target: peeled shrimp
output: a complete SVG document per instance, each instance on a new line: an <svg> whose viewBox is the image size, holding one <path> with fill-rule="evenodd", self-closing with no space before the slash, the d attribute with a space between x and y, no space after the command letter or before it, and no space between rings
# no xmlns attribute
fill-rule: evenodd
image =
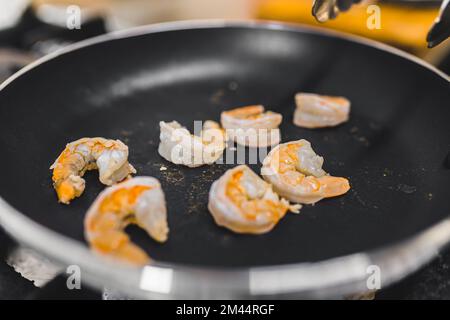
<svg viewBox="0 0 450 320"><path fill-rule="evenodd" d="M116 258L135 265L145 265L151 260L144 251L132 242L129 237L124 231L127 225L133 223L144 229L153 239L159 242L166 242L169 232L164 194L157 179L150 177L135 177L106 189L100 193L86 214L84 223L85 231L85 236L92 249L98 253Z"/></svg>
<svg viewBox="0 0 450 320"><path fill-rule="evenodd" d="M286 213L288 210L297 213L302 206L298 205L291 206L288 201L278 196L272 189L271 185L263 180L248 167L245 165L240 165L225 172L225 174L212 184L209 194L209 199L208 208L216 223L238 233L260 234L270 231Z"/></svg>
<svg viewBox="0 0 450 320"><path fill-rule="evenodd" d="M83 138L67 144L65 149L50 168L53 169L53 184L60 202L67 204L73 199L80 196L83 192L85 188L85 181L82 177L87 170L99 169L99 180L106 185L111 185L126 178L131 174L136 172L132 165L128 161L128 147L119 140L112 140L96 137L98 138Z"/></svg>
<svg viewBox="0 0 450 320"><path fill-rule="evenodd" d="M292 202L308 204L312 204L317 202L324 198L339 196L346 193L350 188L348 180L344 178L331 176L322 169L323 159L314 152L309 142L303 139L282 144L272 149L263 162L261 173L264 179L273 185L274 190L279 194Z"/></svg>
<svg viewBox="0 0 450 320"><path fill-rule="evenodd" d="M224 132L216 122L209 120L204 122L202 130L199 136L192 135L186 128L181 126L177 121L167 122L160 121L160 142L158 151L161 156L172 163L185 165L189 167L196 167L213 163L220 158L226 146L226 141Z"/></svg>
<svg viewBox="0 0 450 320"><path fill-rule="evenodd" d="M338 97L324 96L308 93L299 93L295 95L296 109L294 113L294 124L301 127L310 128L317 128L335 126L347 121L348 121L350 109L350 101L343 97Z"/></svg>
<svg viewBox="0 0 450 320"><path fill-rule="evenodd" d="M254 105L234 109L222 112L221 117L221 122L224 129L226 129L229 138L244 146L257 147L265 147L275 145L280 142L280 131L278 128L282 120L282 115L271 111L265 111L264 106L260 105Z"/></svg>

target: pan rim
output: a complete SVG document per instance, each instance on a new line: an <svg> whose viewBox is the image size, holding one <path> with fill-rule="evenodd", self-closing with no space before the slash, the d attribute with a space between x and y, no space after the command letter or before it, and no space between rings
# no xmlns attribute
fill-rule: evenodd
<svg viewBox="0 0 450 320"><path fill-rule="evenodd" d="M201 20L183 20L179 21L158 23L110 32L71 44L46 55L25 66L9 77L0 84L0 91L20 76L34 68L48 61L66 53L100 43L118 39L127 38L154 33L192 29L238 27L255 28L259 27L267 29L299 32L304 31L314 34L331 37L336 37L345 40L369 46L382 51L388 52L420 65L438 75L449 83L450 81L450 76L429 63L407 52L384 43L364 37L343 32L314 26L269 20L211 19L205 19Z"/></svg>
<svg viewBox="0 0 450 320"><path fill-rule="evenodd" d="M396 281L416 270L437 255L439 250L450 242L450 218L445 219L413 236L400 242L373 251L357 253L312 263L302 263L242 268L228 268L193 266L170 263L155 262L150 266L142 268L133 268L98 257L80 242L58 233L34 221L11 206L0 196L0 223L8 233L21 242L64 264L78 264L87 280L99 288L107 285L129 295L144 298L216 298L281 297L285 295L301 297L329 297L338 294L347 294L366 290L367 268L371 265L383 266L382 283L386 285ZM187 21L168 22L117 31L75 43L43 57L26 66L0 84L0 92L16 79L34 68L63 54L103 42L155 33L190 29L223 28L237 27L253 29L267 29L300 32L338 38L372 47L398 56L420 65L449 82L450 77L430 64L406 52L378 42L361 37L321 28L269 21L255 20L193 20ZM159 287L148 282L158 276ZM303 281L292 281L293 277ZM305 281L312 277L313 281Z"/></svg>

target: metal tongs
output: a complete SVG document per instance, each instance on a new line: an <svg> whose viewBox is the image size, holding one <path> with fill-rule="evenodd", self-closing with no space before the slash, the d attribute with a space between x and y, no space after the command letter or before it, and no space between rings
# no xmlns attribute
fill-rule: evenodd
<svg viewBox="0 0 450 320"><path fill-rule="evenodd" d="M315 17L317 21L323 23L329 20L336 18L336 17L340 11L338 7L337 6L337 0L314 0L312 9L312 13L314 17Z"/></svg>
<svg viewBox="0 0 450 320"><path fill-rule="evenodd" d="M444 0L441 6L440 11L427 35L428 48L431 48L439 44L447 39L450 35L450 0Z"/></svg>
<svg viewBox="0 0 450 320"><path fill-rule="evenodd" d="M441 6L439 13L434 22L427 36L428 47L431 48L439 44L450 37L450 0L444 0ZM347 11L353 3L357 3L362 0L314 0L312 11L313 16L320 22L325 22L336 17L342 11Z"/></svg>

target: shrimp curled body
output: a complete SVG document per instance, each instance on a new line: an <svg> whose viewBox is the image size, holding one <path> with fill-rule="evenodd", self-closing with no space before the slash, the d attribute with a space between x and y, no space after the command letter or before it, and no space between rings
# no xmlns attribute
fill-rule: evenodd
<svg viewBox="0 0 450 320"><path fill-rule="evenodd" d="M270 231L284 216L288 210L297 213L301 206L297 205L291 206L288 201L278 196L272 189L271 185L267 183L245 165L240 165L225 172L225 174L212 184L209 195L209 199L208 208L216 223L238 233L260 234Z"/></svg>
<svg viewBox="0 0 450 320"><path fill-rule="evenodd" d="M303 140L293 141L279 145L272 149L264 160L261 172L264 179L273 185L274 190L279 194L292 202L308 204L312 204L317 202L324 198L339 196L346 193L350 188L348 180L344 178L331 176L326 173L322 168L323 158L314 153L309 141Z"/></svg>
<svg viewBox="0 0 450 320"><path fill-rule="evenodd" d="M135 265L143 265L149 262L150 258L143 250L133 243L124 231L127 225L133 223L144 229L156 241L163 242L167 240L169 230L167 220L165 197L158 180L152 177L135 177L108 188L101 192L86 214L84 223L85 229L85 237L93 250L98 253L116 258Z"/></svg>
<svg viewBox="0 0 450 320"><path fill-rule="evenodd" d="M350 105L350 101L343 97L322 96L320 95L308 93L299 93L295 95L296 107L293 120L294 124L300 127L311 128L318 128L335 126L347 121L349 120Z"/></svg>
<svg viewBox="0 0 450 320"><path fill-rule="evenodd" d="M208 164L212 164L220 158L226 146L226 141L224 133L219 124L210 120L204 122L199 136L193 135L184 127L180 125L177 121L168 122L160 121L160 143L158 149L159 154L167 160L175 164L181 164L192 168Z"/></svg>
<svg viewBox="0 0 450 320"><path fill-rule="evenodd" d="M128 162L128 147L119 140L111 140L97 137L95 138L83 138L67 144L65 149L56 160L50 168L53 172L52 180L60 202L67 204L73 199L80 196L83 192L85 188L85 181L82 177L87 170L99 169L99 178L102 183L106 185L111 185L124 179L131 174L136 172L132 165Z"/></svg>

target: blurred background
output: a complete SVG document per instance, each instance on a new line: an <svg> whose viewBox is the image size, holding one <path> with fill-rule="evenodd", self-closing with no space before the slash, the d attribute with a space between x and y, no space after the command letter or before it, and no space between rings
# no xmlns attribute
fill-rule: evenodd
<svg viewBox="0 0 450 320"><path fill-rule="evenodd" d="M352 7L349 11L342 13L334 20L319 24L311 14L312 0L132 0L1 0L0 5L0 81L25 64L64 45L110 31L159 22L193 19L221 18L226 19L255 19L276 20L328 28L359 35L387 43L412 53L449 73L450 44L448 40L435 48L428 49L426 43L426 35L439 11L441 0L366 0ZM73 4L80 8L81 28L68 29L67 24L68 18L74 13ZM375 3L379 8L380 28L368 28L367 23L373 13L371 9Z"/></svg>

